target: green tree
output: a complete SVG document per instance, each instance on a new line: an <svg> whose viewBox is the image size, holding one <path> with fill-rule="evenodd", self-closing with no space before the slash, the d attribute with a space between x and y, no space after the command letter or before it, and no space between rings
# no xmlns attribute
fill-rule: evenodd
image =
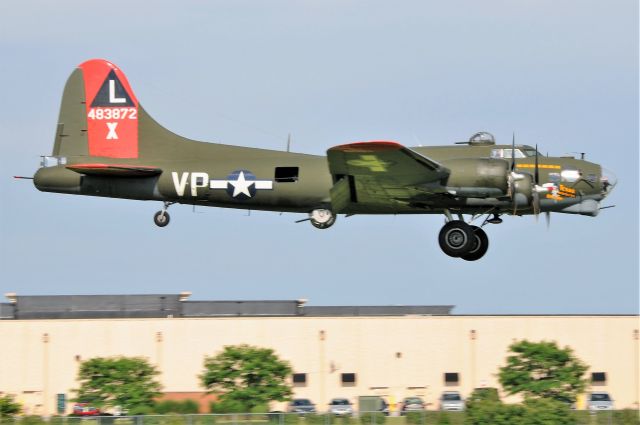
<svg viewBox="0 0 640 425"><path fill-rule="evenodd" d="M522 404L505 404L499 401L484 399L474 402L471 407L467 410L465 420L465 425L574 425L578 422L571 413L569 408L565 403L550 399L540 399L528 399Z"/></svg>
<svg viewBox="0 0 640 425"><path fill-rule="evenodd" d="M584 363L574 356L573 352L569 347L559 348L555 342L531 342L524 340L512 344L509 349L514 354L507 357L507 365L499 369L499 381L508 394L521 394L526 398L547 398L570 403L574 402L578 394L584 391L587 383L584 374L588 368Z"/></svg>
<svg viewBox="0 0 640 425"><path fill-rule="evenodd" d="M4 396L0 397L0 419L10 417L17 414L21 411L21 407L19 403L14 402L13 397L9 395Z"/></svg>
<svg viewBox="0 0 640 425"><path fill-rule="evenodd" d="M500 400L497 388L487 387L483 387L481 388L475 388L468 398L466 402L468 407L472 406L475 403L487 400L496 402L500 401Z"/></svg>
<svg viewBox="0 0 640 425"><path fill-rule="evenodd" d="M77 394L76 401L90 403L102 407L113 407L118 406L123 409L129 410L144 407L152 407L161 387L155 378L159 373L154 366L149 363L147 359L139 357L93 358L82 362L78 375L79 389L74 390Z"/></svg>
<svg viewBox="0 0 640 425"><path fill-rule="evenodd" d="M495 425L512 425L511 422L515 424L514 417L518 416L519 412L512 408L510 409L499 400L497 390L492 388L488 389L481 388L475 389L468 399L465 420L465 424L470 425L484 425L488 424Z"/></svg>
<svg viewBox="0 0 640 425"><path fill-rule="evenodd" d="M531 399L527 400L523 403L524 409L522 419L522 425L573 425L577 423L576 419L571 413L569 406L564 402L551 399L539 398L541 399Z"/></svg>
<svg viewBox="0 0 640 425"><path fill-rule="evenodd" d="M173 400L165 400L156 402L153 408L153 412L159 414L195 414L199 413L199 404L194 400L190 399L186 399L181 401Z"/></svg>
<svg viewBox="0 0 640 425"><path fill-rule="evenodd" d="M244 344L235 346L226 346L218 355L205 357L204 366L204 371L199 377L203 386L210 392L218 394L221 402L238 403L246 407L247 411L271 401L284 401L290 398L292 391L287 379L292 371L288 363L279 359L272 349L255 347Z"/></svg>

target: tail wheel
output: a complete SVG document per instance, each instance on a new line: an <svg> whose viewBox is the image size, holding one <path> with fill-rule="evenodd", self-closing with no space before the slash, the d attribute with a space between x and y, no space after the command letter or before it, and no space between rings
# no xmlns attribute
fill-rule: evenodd
<svg viewBox="0 0 640 425"><path fill-rule="evenodd" d="M439 234L439 244L444 253L452 257L460 257L469 252L472 248L475 240L473 228L462 220L452 220L444 225Z"/></svg>
<svg viewBox="0 0 640 425"><path fill-rule="evenodd" d="M170 221L170 217L168 213L169 212L162 210L164 211L159 211L155 213L154 218L154 222L157 226L162 227L164 227L168 225Z"/></svg>
<svg viewBox="0 0 640 425"><path fill-rule="evenodd" d="M471 226L474 234L474 239L470 251L460 256L463 260L470 261L475 261L481 258L485 255L487 251L489 246L489 242L488 237L484 231L484 230L476 226Z"/></svg>
<svg viewBox="0 0 640 425"><path fill-rule="evenodd" d="M309 214L309 219L312 225L316 228L321 229L325 229L330 227L336 222L336 217L332 211L328 209L314 209Z"/></svg>

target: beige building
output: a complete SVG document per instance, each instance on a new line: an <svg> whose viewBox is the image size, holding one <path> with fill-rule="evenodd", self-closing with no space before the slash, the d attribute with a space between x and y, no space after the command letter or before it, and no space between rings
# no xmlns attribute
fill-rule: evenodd
<svg viewBox="0 0 640 425"><path fill-rule="evenodd" d="M465 397L476 387L498 387L497 369L505 363L509 344L520 339L555 341L561 346L569 346L590 367L591 389L610 392L616 408L638 408L640 382L639 317L634 315L479 316L451 315L449 306L384 307L306 307L303 302L204 302L186 301L186 295L111 297L111 301L92 297L9 297L11 302L0 307L0 388L0 393L12 394L33 414L56 414L58 396L63 393L67 401L72 397L80 362L98 356L144 356L158 366L164 391L171 393L203 392L197 377L202 371L204 357L218 352L226 345L245 343L274 349L280 357L289 361L295 372L294 396L309 398L323 411L331 398L346 397L355 402L360 395L383 395L392 405L409 395L419 395L435 410L438 398L443 391L457 390Z"/></svg>

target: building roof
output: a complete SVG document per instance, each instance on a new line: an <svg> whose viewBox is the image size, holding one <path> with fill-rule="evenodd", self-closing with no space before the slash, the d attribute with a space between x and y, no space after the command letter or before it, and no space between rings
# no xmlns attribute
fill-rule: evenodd
<svg viewBox="0 0 640 425"><path fill-rule="evenodd" d="M175 294L125 295L70 295L48 296L19 296L15 294L5 294L11 303L0 304L0 320L51 319L147 318L178 317L254 317L260 316L327 317L380 316L433 315L449 315L454 306L449 305L435 306L305 306L307 300L254 301L188 301L189 293Z"/></svg>

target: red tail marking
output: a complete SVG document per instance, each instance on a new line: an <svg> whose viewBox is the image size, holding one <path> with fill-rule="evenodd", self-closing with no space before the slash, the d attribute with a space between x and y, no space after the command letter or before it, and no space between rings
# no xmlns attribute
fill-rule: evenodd
<svg viewBox="0 0 640 425"><path fill-rule="evenodd" d="M83 63L78 67L82 70L84 81L88 131L88 144L90 156L117 158L138 158L138 102L124 73L115 65L105 60L99 59L93 59Z"/></svg>

